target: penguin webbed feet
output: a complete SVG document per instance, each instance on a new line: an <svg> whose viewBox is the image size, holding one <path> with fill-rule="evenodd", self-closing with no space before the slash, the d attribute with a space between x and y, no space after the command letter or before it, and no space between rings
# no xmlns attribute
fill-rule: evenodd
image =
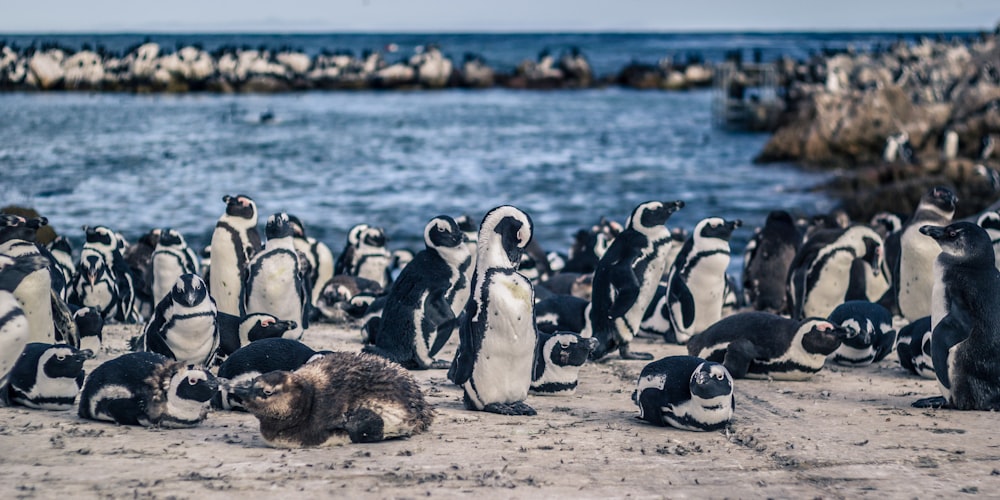
<svg viewBox="0 0 1000 500"><path fill-rule="evenodd" d="M491 403L484 406L483 411L502 415L515 416L533 416L537 414L536 410L522 401L510 403Z"/></svg>
<svg viewBox="0 0 1000 500"><path fill-rule="evenodd" d="M912 403L911 406L915 408L936 409L948 409L953 408L943 396L936 396L934 397L922 398Z"/></svg>
<svg viewBox="0 0 1000 500"><path fill-rule="evenodd" d="M619 354L621 359L628 360L651 360L655 358L651 353L643 352L634 352L630 350L630 346L627 342L626 344L622 344L619 348Z"/></svg>

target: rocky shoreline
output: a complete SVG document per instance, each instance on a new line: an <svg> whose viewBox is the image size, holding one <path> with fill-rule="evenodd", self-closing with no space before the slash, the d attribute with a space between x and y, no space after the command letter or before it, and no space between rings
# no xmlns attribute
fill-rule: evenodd
<svg viewBox="0 0 1000 500"><path fill-rule="evenodd" d="M313 57L299 50L225 47L209 52L193 44L173 51L149 41L118 54L86 46L78 51L49 44L22 48L0 42L0 91L88 91L151 92L255 92L266 93L311 90L403 90L457 88L576 89L618 85L637 88L679 90L710 86L713 80L713 67L697 58L683 62L663 61L657 65L630 64L615 75L596 76L584 54L575 49L568 50L557 57L547 51L540 53L536 60L525 60L511 72L496 70L475 54L467 54L460 63L454 62L433 45L421 47L412 56L390 63L385 53L366 50L359 58L349 51L324 52Z"/></svg>

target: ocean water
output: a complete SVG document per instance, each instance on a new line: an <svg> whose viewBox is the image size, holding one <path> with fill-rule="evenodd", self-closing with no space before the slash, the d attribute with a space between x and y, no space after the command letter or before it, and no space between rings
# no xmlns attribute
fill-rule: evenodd
<svg viewBox="0 0 1000 500"><path fill-rule="evenodd" d="M207 246L225 194L248 194L257 201L262 217L283 210L301 217L310 233L339 252L350 226L363 222L386 228L392 248L422 249L422 227L433 216L469 214L478 220L495 205L514 204L531 214L536 238L548 250L566 251L576 230L591 225L603 215L623 222L635 205L646 200L685 200L687 207L673 216L668 226L690 228L707 215L744 220L732 243L735 257L770 210L780 208L806 213L825 212L835 203L810 189L825 178L787 165L754 165L752 161L767 139L766 135L728 132L711 127L711 91L645 92L613 88L575 91L456 90L397 92L309 92L278 95L151 95L75 93L0 93L0 203L31 205L48 217L55 228L80 245L83 225L105 224L133 239L154 227L179 228L195 247ZM767 61L783 54L803 58L824 48L868 48L926 36L918 33L712 33L704 34L500 34L458 35L397 34L347 35L153 35L148 37L168 47L197 43L210 50L224 45L290 47L317 54L320 50L380 48L395 42L402 59L418 45L437 42L446 54L480 53L495 67L510 67L546 48L554 52L580 46L599 74L613 73L632 60L653 63L663 57L683 58L695 53L708 60L721 60L728 51L739 50L749 60L756 48ZM46 41L77 48L87 44L117 51L143 41L145 35L0 35L0 40L25 46ZM277 119L261 124L260 114L270 111ZM731 271L738 273L741 259L734 257Z"/></svg>

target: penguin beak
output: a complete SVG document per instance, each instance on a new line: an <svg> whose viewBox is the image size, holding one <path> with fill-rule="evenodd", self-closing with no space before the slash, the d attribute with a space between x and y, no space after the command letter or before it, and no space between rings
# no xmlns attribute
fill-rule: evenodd
<svg viewBox="0 0 1000 500"><path fill-rule="evenodd" d="M237 384L232 384L227 381L226 390L230 393L240 398L245 401L246 400L254 398L257 391L254 388L253 380Z"/></svg>
<svg viewBox="0 0 1000 500"><path fill-rule="evenodd" d="M230 387L230 383L228 379L221 378L215 377L217 378L212 378L206 381L208 387L214 391L224 390L229 391Z"/></svg>
<svg viewBox="0 0 1000 500"><path fill-rule="evenodd" d="M96 356L93 351L89 349L84 349L75 353L74 356L77 360L85 360L92 359Z"/></svg>
<svg viewBox="0 0 1000 500"><path fill-rule="evenodd" d="M925 225L919 228L920 233L928 236L936 240L942 239L945 234L945 229L941 227L937 226L929 225Z"/></svg>
<svg viewBox="0 0 1000 500"><path fill-rule="evenodd" d="M286 330L291 330L297 328L297 323L294 321L290 320L287 320L283 321L277 322L277 324Z"/></svg>
<svg viewBox="0 0 1000 500"><path fill-rule="evenodd" d="M694 380L697 385L703 385L708 382L711 377L710 372L700 371L694 374Z"/></svg>
<svg viewBox="0 0 1000 500"><path fill-rule="evenodd" d="M731 227L730 228L730 230L734 230L742 226L742 222L740 219L736 219L727 223L727 226Z"/></svg>
<svg viewBox="0 0 1000 500"><path fill-rule="evenodd" d="M856 337L860 333L851 327L834 325L832 332L839 340L844 340Z"/></svg>
<svg viewBox="0 0 1000 500"><path fill-rule="evenodd" d="M663 203L668 209L671 214L685 207L685 203L681 200L675 200L677 201Z"/></svg>

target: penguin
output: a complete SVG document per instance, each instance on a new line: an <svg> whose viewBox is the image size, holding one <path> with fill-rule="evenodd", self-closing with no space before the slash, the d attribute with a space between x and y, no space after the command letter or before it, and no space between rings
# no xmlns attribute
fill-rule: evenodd
<svg viewBox="0 0 1000 500"><path fill-rule="evenodd" d="M977 224L985 229L991 240L996 258L996 267L1000 270L1000 212L996 211L987 211L980 215L977 220Z"/></svg>
<svg viewBox="0 0 1000 500"><path fill-rule="evenodd" d="M155 352L184 364L210 366L216 354L220 341L217 316L217 307L214 300L208 293L207 285L197 274L185 274L177 279L171 293L158 303L152 318L146 325L143 334L143 351Z"/></svg>
<svg viewBox="0 0 1000 500"><path fill-rule="evenodd" d="M899 216L890 212L879 212L872 217L869 224L883 239L886 243L886 258L888 259L889 252L888 249L888 237L896 233L903 228L902 222Z"/></svg>
<svg viewBox="0 0 1000 500"><path fill-rule="evenodd" d="M901 366L913 374L930 379L936 379L932 358L931 325L931 316L926 316L905 326L899 330L896 346L897 355Z"/></svg>
<svg viewBox="0 0 1000 500"><path fill-rule="evenodd" d="M30 328L19 302L11 292L4 290L0 290L0 406L7 406L8 400L6 388L10 372L22 350L30 341ZM4 268L0 267L0 280L5 273ZM0 259L0 266L4 265Z"/></svg>
<svg viewBox="0 0 1000 500"><path fill-rule="evenodd" d="M748 245L748 252L745 258L743 276L743 287L749 305L755 310L781 314L787 312L787 277L792 262L800 246L802 237L790 214L783 210L776 210L769 213L762 229L755 234Z"/></svg>
<svg viewBox="0 0 1000 500"><path fill-rule="evenodd" d="M347 239L342 251L338 256L335 262L334 275L352 274L352 270L356 259L356 253L360 244L362 235L370 226L364 223L360 223L352 227L348 232Z"/></svg>
<svg viewBox="0 0 1000 500"><path fill-rule="evenodd" d="M289 214L289 221L293 230L293 243L297 251L306 256L311 270L307 279L309 289L310 303L317 304L324 285L334 276L334 259L332 251L326 244L311 237L306 234L305 226L299 218Z"/></svg>
<svg viewBox="0 0 1000 500"><path fill-rule="evenodd" d="M53 307L53 274L50 269L51 260L44 255L35 241L37 230L48 223L46 218L26 219L22 217L4 214L0 218L0 254L15 259L32 259L21 261L21 265L13 266L0 283L0 288L13 293L20 303L24 314L29 323L31 332L31 341L36 342L54 343L56 334Z"/></svg>
<svg viewBox="0 0 1000 500"><path fill-rule="evenodd" d="M387 239L383 229L376 227L368 227L360 233L356 249L353 253L353 262L347 274L371 280L386 288L391 284L390 266L392 258L391 254L386 247Z"/></svg>
<svg viewBox="0 0 1000 500"><path fill-rule="evenodd" d="M425 249L418 253L410 264L401 273L388 294L385 307L375 329L373 343L364 347L364 352L380 355L410 369L449 368L450 362L433 359L451 336L458 320L453 304L457 295L462 294L462 307L467 301L468 295L465 271L472 259L464 242L464 236L455 221L450 216L440 215L429 221L424 230Z"/></svg>
<svg viewBox="0 0 1000 500"><path fill-rule="evenodd" d="M580 367L588 360L591 351L597 346L597 338L583 338L578 333L568 332L561 332L549 333L538 332L537 336L530 392L536 395L570 395L574 394L578 385Z"/></svg>
<svg viewBox="0 0 1000 500"><path fill-rule="evenodd" d="M434 410L425 400L418 384L404 368L381 357L363 353L331 352L293 371L275 371L259 376L250 383L233 386L234 394L241 398L245 409L259 419L261 435L269 445L281 448L291 448L373 442L410 436L427 430L434 419Z"/></svg>
<svg viewBox="0 0 1000 500"><path fill-rule="evenodd" d="M369 304L377 298L383 297L385 292L380 284L367 279L345 275L336 275L324 285L319 300L315 305L321 321L333 323L341 323L351 321L359 318L358 313L364 314L368 308L358 311L353 298L363 296Z"/></svg>
<svg viewBox="0 0 1000 500"><path fill-rule="evenodd" d="M848 291L854 289L866 290L867 284L853 283L851 271L856 259L861 259L874 270L882 267L882 240L874 230L864 225L856 225L843 229L825 229L814 232L800 248L791 264L788 280L792 318L799 319L806 317L826 317L839 305L845 302Z"/></svg>
<svg viewBox="0 0 1000 500"><path fill-rule="evenodd" d="M76 269L70 294L70 302L78 306L92 308L98 311L104 319L111 321L117 313L118 303L118 288L113 273L101 256L93 254L83 255Z"/></svg>
<svg viewBox="0 0 1000 500"><path fill-rule="evenodd" d="M898 263L898 272L894 274L894 280L898 307L903 317L911 322L931 314L931 300L933 284L933 269L935 259L941 250L937 243L920 231L924 225L946 226L950 223L955 212L957 199L953 192L947 188L938 186L931 189L921 198L915 212L900 233L900 253Z"/></svg>
<svg viewBox="0 0 1000 500"><path fill-rule="evenodd" d="M463 214L454 219L464 234L464 241L471 255L475 258L478 252L477 249L477 245L478 229L472 217L467 214ZM471 278L471 269L469 277Z"/></svg>
<svg viewBox="0 0 1000 500"><path fill-rule="evenodd" d="M509 415L535 415L536 411L524 402L531 384L531 371L535 347L534 290L529 280L517 272L516 267L533 234L532 221L527 214L512 206L504 205L490 210L481 222L477 242L476 268L471 281L471 294L459 323L459 345L448 373L449 380L463 388L465 409Z"/></svg>
<svg viewBox="0 0 1000 500"><path fill-rule="evenodd" d="M892 352L896 342L896 332L893 326L891 313L881 305L861 300L853 300L837 306L827 319L832 323L852 330L852 334L848 335L830 358L838 364L853 366L863 366L879 362Z"/></svg>
<svg viewBox="0 0 1000 500"><path fill-rule="evenodd" d="M821 370L827 357L839 347L851 331L821 318L809 318L799 321L769 313L753 311L736 314L722 319L701 333L692 337L688 343L688 353L710 361L721 362L735 379L748 378L784 380L805 380Z"/></svg>
<svg viewBox="0 0 1000 500"><path fill-rule="evenodd" d="M195 427L205 419L211 398L216 394L222 381L207 370L171 360L159 354L151 352L128 353L99 365L86 380L80 395L78 414L83 419L113 422L124 425L140 425L148 427L175 428Z"/></svg>
<svg viewBox="0 0 1000 500"><path fill-rule="evenodd" d="M217 223L212 236L210 250L212 265L209 281L210 291L218 306L220 312L238 318L243 317L242 300L242 292L244 273L251 258L262 248L260 236L257 229L258 215L256 203L247 195L226 196L221 199L226 203L226 210Z"/></svg>
<svg viewBox="0 0 1000 500"><path fill-rule="evenodd" d="M234 352L219 366L218 376L229 381L231 386L252 382L257 376L277 370L294 371L305 364L321 357L324 353L316 351L299 341L279 337L261 338L245 345ZM231 387L223 385L212 400L213 408L229 410L245 410L239 397L232 393Z"/></svg>
<svg viewBox="0 0 1000 500"><path fill-rule="evenodd" d="M626 229L617 236L598 263L594 273L592 303L588 315L591 329L583 332L584 337L596 337L600 343L591 354L593 360L601 359L616 348L623 359L652 359L652 354L631 352L630 344L653 297L661 277L671 239L670 232L664 225L671 215L685 205L682 201L664 202L650 201L638 205L633 211L626 224Z"/></svg>
<svg viewBox="0 0 1000 500"><path fill-rule="evenodd" d="M730 251L729 240L734 230L742 225L739 219L729 221L716 217L710 217L699 222L678 256L669 277L666 295L669 306L670 318L675 341L683 345L692 335L699 333L720 319L722 315L727 285L726 270L730 261Z"/></svg>
<svg viewBox="0 0 1000 500"><path fill-rule="evenodd" d="M673 327L670 320L670 314L667 293L667 284L660 282L650 304L646 311L640 324L639 335L657 338L663 338L668 341L672 341L673 337Z"/></svg>
<svg viewBox="0 0 1000 500"><path fill-rule="evenodd" d="M569 295L555 295L538 302L535 306L536 325L539 332L550 333L561 331L568 331L574 333L582 333L586 327L589 320L587 315L589 302L581 298Z"/></svg>
<svg viewBox="0 0 1000 500"><path fill-rule="evenodd" d="M599 262L614 240L625 228L617 222L601 217L598 223L587 229L581 229L575 234L573 243L569 250L564 272L594 273Z"/></svg>
<svg viewBox="0 0 1000 500"><path fill-rule="evenodd" d="M920 399L912 405L920 408L945 407L963 410L1000 410L1000 367L994 361L1000 354L1000 273L995 266L995 258L990 238L984 229L974 223L962 221L944 227L928 224L920 228L921 233L936 241L942 250L934 263L934 272L944 289L943 293L948 297L946 314L933 328L931 343L933 365L942 396Z"/></svg>
<svg viewBox="0 0 1000 500"><path fill-rule="evenodd" d="M54 269L62 276L62 280L66 285L61 293L61 297L64 301L68 301L70 294L70 284L72 283L75 266L72 255L72 247L70 241L63 236L57 236L47 247L50 254L54 260Z"/></svg>
<svg viewBox="0 0 1000 500"><path fill-rule="evenodd" d="M82 307L76 309L72 314L73 320L77 327L80 349L89 349L94 352L99 352L103 342L103 331L104 321L101 315L96 309L88 307Z"/></svg>
<svg viewBox="0 0 1000 500"><path fill-rule="evenodd" d="M92 264L86 269L92 269L95 258L102 262L108 273L108 278L114 282L115 295L111 300L113 315L105 318L124 323L135 323L141 320L139 313L135 308L135 287L134 278L124 257L125 240L109 228L102 226L91 227L84 226L86 241L81 251L81 265L85 262ZM81 303L80 305L92 306L97 304Z"/></svg>
<svg viewBox="0 0 1000 500"><path fill-rule="evenodd" d="M289 320L280 320L273 315L262 313L255 313L243 317L236 329L225 329L220 326L220 341L216 358L217 362L226 358L234 352L258 340L283 337L286 331L296 328L296 322Z"/></svg>
<svg viewBox="0 0 1000 500"><path fill-rule="evenodd" d="M733 378L723 365L692 356L671 356L647 364L640 373L632 399L639 408L638 418L659 426L668 426L691 431L713 431L725 428L733 418L735 403Z"/></svg>
<svg viewBox="0 0 1000 500"><path fill-rule="evenodd" d="M151 296L154 307L160 303L164 297L168 295L179 277L185 274L200 274L200 268L197 255L187 244L183 236L177 231L169 227L160 231L157 245L151 255Z"/></svg>
<svg viewBox="0 0 1000 500"><path fill-rule="evenodd" d="M154 300L153 291L153 271L152 256L159 242L161 234L161 229L152 229L140 237L135 244L129 245L123 252L124 259L132 275L135 286L135 309L145 318L149 317L158 302ZM173 285L167 285L168 289ZM124 241L123 237L119 240Z"/></svg>
<svg viewBox="0 0 1000 500"><path fill-rule="evenodd" d="M270 216L267 221L265 230L267 239L264 249L252 257L246 269L243 290L244 311L248 314L264 313L273 315L283 320L295 321L298 325L284 333L286 338L300 339L308 324L306 314L309 297L299 268L299 257L292 240L292 231L287 214L279 213Z"/></svg>
<svg viewBox="0 0 1000 500"><path fill-rule="evenodd" d="M15 404L37 409L52 410L67 410L72 409L85 377L83 367L86 360L95 357L91 350L81 350L66 344L29 343L25 346L13 368L10 375L9 388L10 399Z"/></svg>

